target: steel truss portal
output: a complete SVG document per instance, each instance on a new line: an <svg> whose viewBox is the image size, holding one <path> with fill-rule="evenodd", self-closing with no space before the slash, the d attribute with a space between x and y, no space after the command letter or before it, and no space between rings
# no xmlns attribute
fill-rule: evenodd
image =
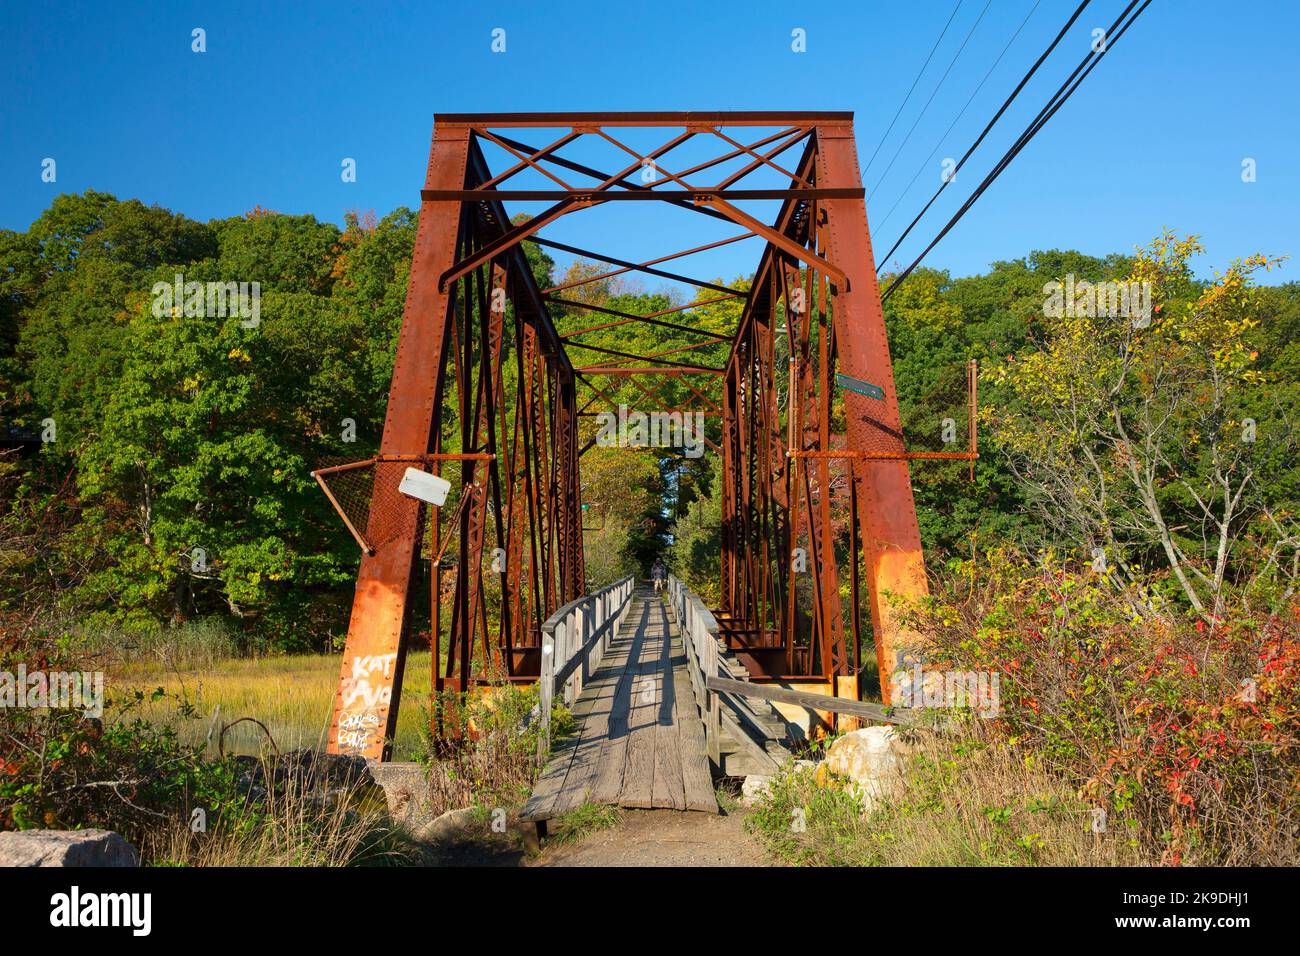
<svg viewBox="0 0 1300 956"><path fill-rule="evenodd" d="M859 590L864 584L880 674L891 674L905 629L885 596L924 594L926 586L908 463L903 439L849 112L731 113L494 114L437 115L382 441L377 457L316 473L363 549L328 749L385 759L395 731L406 644L417 627L415 594L425 551L430 555L429 610L436 691L467 689L486 680L535 681L540 669L540 626L553 611L585 592L580 472L580 421L631 383L648 403L659 402L666 386L689 399L673 411L700 411L721 423L710 446L722 459L720 605L716 614L729 644L757 679L835 684L859 671ZM637 263L542 237L546 226L593 207L634 208L627 203L666 203L740 227L737 235ZM629 314L572 299L584 284L629 272L693 285L700 299L648 315ZM682 274L678 260L755 236L766 243L748 293ZM698 335L702 343L645 355L579 341L585 334L635 322ZM608 264L602 273L543 291L527 263L523 241ZM744 299L738 328L725 337L676 320L678 312L731 298ZM455 497L431 509L396 488L412 466L450 479ZM595 138L627 157L623 167L604 171L560 155L571 143ZM590 312L591 326L560 335L549 307ZM674 150L704 140L717 154L670 172ZM725 365L691 359L694 349L730 340ZM548 202L532 218L510 221L504 202ZM659 145L644 151L629 146L629 131L662 131ZM779 215L766 222L736 204L779 201ZM524 171L547 179L547 188L511 189L508 181ZM739 188L758 171L781 178L780 188ZM485 157L486 146L510 156L507 168L493 173ZM523 141L529 130L556 130L561 135L541 146ZM974 458L973 413L969 451L928 453L924 457ZM344 479L360 490L355 508L341 501ZM576 367L569 357L575 349L600 356ZM838 512L848 532L847 549L833 522ZM841 579L848 578L849 608L841 607ZM446 609L444 575L452 578Z"/></svg>

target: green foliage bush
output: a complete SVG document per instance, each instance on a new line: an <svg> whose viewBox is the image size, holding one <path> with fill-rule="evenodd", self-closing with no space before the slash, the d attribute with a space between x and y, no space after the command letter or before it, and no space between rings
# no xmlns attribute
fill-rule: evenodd
<svg viewBox="0 0 1300 956"><path fill-rule="evenodd" d="M1060 775L1108 812L1137 820L1140 840L1172 862L1245 863L1293 861L1300 836L1300 740L1295 714L1300 713L1300 623L1293 608L1284 616L1239 611L1212 628L1201 620L1156 613L1146 593L1044 553L1034 561L1006 550L983 554L976 565L957 560L945 585L911 614L929 668L985 671L997 676L1001 711L994 725L1028 765Z"/></svg>

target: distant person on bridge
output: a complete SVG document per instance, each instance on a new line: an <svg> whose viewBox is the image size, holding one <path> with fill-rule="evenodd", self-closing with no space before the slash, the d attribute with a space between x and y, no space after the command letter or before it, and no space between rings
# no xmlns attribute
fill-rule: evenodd
<svg viewBox="0 0 1300 956"><path fill-rule="evenodd" d="M660 592L662 589L667 576L667 571L665 566L661 560L657 557L651 569L651 577L656 592Z"/></svg>

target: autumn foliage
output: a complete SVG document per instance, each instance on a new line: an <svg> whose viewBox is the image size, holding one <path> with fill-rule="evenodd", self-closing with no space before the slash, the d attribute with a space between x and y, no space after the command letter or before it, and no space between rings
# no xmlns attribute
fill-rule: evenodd
<svg viewBox="0 0 1300 956"><path fill-rule="evenodd" d="M1160 854L1167 863L1235 864L1294 863L1300 826L1300 608L1293 603L1283 615L1241 612L1213 627L1194 617L1154 613L1136 590L1117 586L1088 567L1063 563L1047 552L1032 559L1010 551L993 551L972 562L955 562L937 596L912 610L913 623L928 646L927 666L988 670L998 675L1001 707L994 728L1027 766L1064 775L1090 803L1106 811L1109 830Z"/></svg>

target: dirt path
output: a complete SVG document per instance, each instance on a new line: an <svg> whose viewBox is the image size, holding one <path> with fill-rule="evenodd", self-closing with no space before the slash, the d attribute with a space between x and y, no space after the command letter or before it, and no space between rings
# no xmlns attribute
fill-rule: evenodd
<svg viewBox="0 0 1300 956"><path fill-rule="evenodd" d="M668 866L730 866L763 867L773 864L761 847L744 829L742 816L738 814L722 816L710 814L669 810L628 810L623 812L618 826L596 832L574 845L545 848L542 854L524 864L531 866L622 866L645 867Z"/></svg>
<svg viewBox="0 0 1300 956"><path fill-rule="evenodd" d="M691 866L696 867L764 867L776 865L744 827L743 814L719 815L669 810L623 810L615 827L595 831L573 842L543 841L540 853L527 851L517 829L508 835L477 833L431 847L431 865L483 867L548 867L552 866L649 867Z"/></svg>

